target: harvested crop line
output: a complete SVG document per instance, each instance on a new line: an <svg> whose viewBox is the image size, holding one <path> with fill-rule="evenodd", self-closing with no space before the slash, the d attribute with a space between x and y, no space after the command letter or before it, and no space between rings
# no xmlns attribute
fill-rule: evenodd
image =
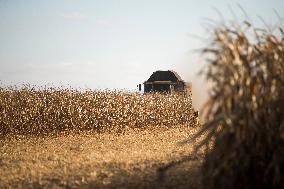
<svg viewBox="0 0 284 189"><path fill-rule="evenodd" d="M70 88L37 88L24 86L20 88L16 87L0 87L0 133L3 137L8 134L32 134L38 135L55 134L63 132L70 132L91 130L100 131L111 130L121 131L126 128L138 128L163 126L170 127L175 125L188 124L192 125L194 121L192 102L191 96L180 94L157 94L159 93L148 94L132 93L124 91L96 91L88 90L82 91Z"/></svg>

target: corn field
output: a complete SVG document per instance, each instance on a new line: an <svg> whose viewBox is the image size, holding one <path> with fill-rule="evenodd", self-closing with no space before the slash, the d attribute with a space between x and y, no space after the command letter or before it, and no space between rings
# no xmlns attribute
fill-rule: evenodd
<svg viewBox="0 0 284 189"><path fill-rule="evenodd" d="M208 59L208 66L204 73L207 79L212 85L208 101L205 105L203 116L207 122L196 136L197 137L203 133L205 134L205 139L196 147L212 144L212 148L209 148L206 154L202 171L202 183L204 188L284 188L284 80L284 35L283 28L279 26L264 29L255 27L247 21L241 24L237 23L220 25L212 30L212 40L202 52Z"/></svg>
<svg viewBox="0 0 284 189"><path fill-rule="evenodd" d="M0 135L15 134L51 134L68 131L84 131L89 130L93 131L114 130L121 131L125 128L136 128L180 125L181 124L186 124L191 126L194 121L191 96L178 94L144 94L121 91L99 91L85 90L85 91L69 88L39 88L28 86L21 87L0 87Z"/></svg>

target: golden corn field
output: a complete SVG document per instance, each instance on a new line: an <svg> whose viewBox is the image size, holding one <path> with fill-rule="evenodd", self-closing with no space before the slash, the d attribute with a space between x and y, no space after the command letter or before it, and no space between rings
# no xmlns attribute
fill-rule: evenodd
<svg viewBox="0 0 284 189"><path fill-rule="evenodd" d="M241 23L218 25L212 30L210 43L201 52L207 59L208 64L203 73L211 86L208 100L203 109L204 125L197 124L190 95L180 94L144 94L121 91L103 91L81 90L69 88L42 88L27 86L19 87L0 87L0 171L0 188L213 188L284 188L284 43L284 35L283 28L279 26L265 29L254 27L248 20Z"/></svg>
<svg viewBox="0 0 284 189"><path fill-rule="evenodd" d="M61 132L96 130L122 130L126 128L137 128L167 126L169 127L177 125L186 124L191 125L195 120L193 113L192 101L191 96L183 94L160 94L156 93L150 94L143 94L120 91L95 91L89 90L81 91L71 88L67 89L63 88L38 88L25 86L20 88L14 87L0 87L0 135L15 134L49 134Z"/></svg>
<svg viewBox="0 0 284 189"><path fill-rule="evenodd" d="M193 112L191 96L183 94L161 94L155 93L147 95L122 91L97 91L60 88L36 88L25 86L20 88L12 87L1 87L0 92L0 126L1 130L0 145L0 188L87 188L152 188L169 187L182 188L188 185L196 189L199 185L199 170L201 154L192 156L192 161L185 164L187 168L181 167L168 171L165 177L169 178L164 182L160 182L157 170L163 165L188 155L193 149L192 145L177 148L176 143L194 134L198 129ZM181 177L176 175L185 175Z"/></svg>

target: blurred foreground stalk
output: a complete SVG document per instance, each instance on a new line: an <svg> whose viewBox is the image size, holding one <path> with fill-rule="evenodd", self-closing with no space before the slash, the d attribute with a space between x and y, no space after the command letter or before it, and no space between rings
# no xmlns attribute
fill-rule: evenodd
<svg viewBox="0 0 284 189"><path fill-rule="evenodd" d="M210 149L206 153L201 175L202 179L203 188L277 188L284 188L284 37L283 28L278 28L273 31L266 29L260 29L256 28L250 23L246 21L236 27L229 25L224 25L217 27L213 30L213 37L211 42L208 47L203 49L203 53L208 59L209 64L207 68L204 72L208 81L212 84L211 91L208 102L205 105L203 115L207 122L203 127L196 137L205 134L205 138L198 147L206 145L211 145Z"/></svg>

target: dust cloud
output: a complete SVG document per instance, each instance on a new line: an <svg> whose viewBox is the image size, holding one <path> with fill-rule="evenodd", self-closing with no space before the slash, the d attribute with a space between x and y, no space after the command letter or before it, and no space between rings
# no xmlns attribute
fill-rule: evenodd
<svg viewBox="0 0 284 189"><path fill-rule="evenodd" d="M206 82L199 79L193 79L195 80L191 81L192 85L192 94L193 106L195 110L200 111L201 111L202 107L205 103L208 97L208 90L207 92L208 87Z"/></svg>
<svg viewBox="0 0 284 189"><path fill-rule="evenodd" d="M186 82L190 82L192 86L192 96L193 106L196 111L201 111L202 107L205 103L208 97L208 92L209 86L203 74L199 73L206 68L206 64L205 61L200 58L194 57L193 58L187 57L184 61L175 67L175 68L180 75L182 79L186 81Z"/></svg>

